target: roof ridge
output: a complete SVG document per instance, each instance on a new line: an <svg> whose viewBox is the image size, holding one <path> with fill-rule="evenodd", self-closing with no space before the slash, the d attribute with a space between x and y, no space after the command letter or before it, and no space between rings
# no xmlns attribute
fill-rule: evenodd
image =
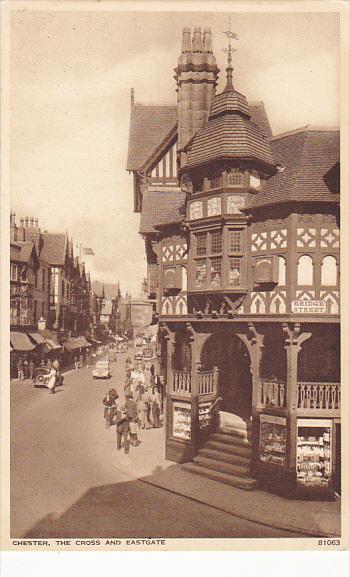
<svg viewBox="0 0 350 577"><path fill-rule="evenodd" d="M340 130L340 128L335 126L325 126L309 125L309 124L302 127L272 136L269 140L276 140L297 134L301 133L317 131L318 132L336 132Z"/></svg>

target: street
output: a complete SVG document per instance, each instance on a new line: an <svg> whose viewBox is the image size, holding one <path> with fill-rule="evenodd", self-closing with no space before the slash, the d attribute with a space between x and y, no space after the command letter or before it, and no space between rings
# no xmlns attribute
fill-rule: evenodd
<svg viewBox="0 0 350 577"><path fill-rule="evenodd" d="M164 428L139 432L141 444L127 455L122 451L117 452L115 426L106 431L103 415L102 399L107 389L115 387L123 400L125 354L119 354L116 363L112 363L113 373L111 380L93 380L90 367L66 373L64 386L56 389L56 395L50 395L46 389L34 389L31 383L13 382L11 386L11 538L106 537L284 537L296 536L291 532L270 528L246 521L156 486L152 482L152 475L165 468L172 468L174 464L164 460Z"/></svg>

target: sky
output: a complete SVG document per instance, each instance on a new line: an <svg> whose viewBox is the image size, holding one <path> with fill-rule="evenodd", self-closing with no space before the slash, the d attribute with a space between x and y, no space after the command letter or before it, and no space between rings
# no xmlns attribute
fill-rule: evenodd
<svg viewBox="0 0 350 577"><path fill-rule="evenodd" d="M138 294L146 269L144 242L138 233L140 216L133 213L132 175L126 173L131 87L135 88L135 101L142 103L176 103L176 88L173 71L179 57L183 27L212 27L214 53L221 71L218 91L223 90L225 75L224 32L228 26L228 12L106 12L102 11L45 11L17 10L11 13L10 70L10 201L19 221L20 216L37 217L41 228L50 232L69 232L76 246L91 247L96 255L85 259L93 279L108 282L120 282L122 290ZM335 13L231 13L231 28L239 37L233 59L235 88L247 96L248 101L263 100L274 135L309 124L327 126L339 125L339 15Z"/></svg>

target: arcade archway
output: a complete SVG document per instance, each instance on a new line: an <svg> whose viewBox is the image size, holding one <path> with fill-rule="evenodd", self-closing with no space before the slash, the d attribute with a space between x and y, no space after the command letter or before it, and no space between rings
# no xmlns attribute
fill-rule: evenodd
<svg viewBox="0 0 350 577"><path fill-rule="evenodd" d="M219 391L222 398L221 410L235 414L245 420L251 416L252 404L252 379L250 367L250 359L248 351L245 345L239 337L233 334L224 331L212 335L208 338L203 347L201 354L201 362L202 368L211 369L215 366L219 369Z"/></svg>

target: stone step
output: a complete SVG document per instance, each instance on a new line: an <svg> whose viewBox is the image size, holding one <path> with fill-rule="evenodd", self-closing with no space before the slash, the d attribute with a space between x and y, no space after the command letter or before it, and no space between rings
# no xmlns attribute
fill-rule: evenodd
<svg viewBox="0 0 350 577"><path fill-rule="evenodd" d="M194 463L199 466L217 471L231 475L239 477L243 477L247 478L249 474L249 468L235 464L228 463L214 459L206 457L202 455L197 455L193 460Z"/></svg>
<svg viewBox="0 0 350 577"><path fill-rule="evenodd" d="M249 478L239 477L231 475L200 466L199 466L191 462L182 465L182 469L186 471L191 473L200 475L215 481L236 487L241 489L250 491L254 489L257 485L256 480Z"/></svg>
<svg viewBox="0 0 350 577"><path fill-rule="evenodd" d="M247 447L251 447L251 442L247 439L238 436L220 433L213 433L210 438L211 440L220 442L232 445L239 446Z"/></svg>
<svg viewBox="0 0 350 577"><path fill-rule="evenodd" d="M205 446L204 448L199 450L199 455L227 463L236 465L236 464L247 468L249 472L251 459L250 456L237 455L221 451L208 448Z"/></svg>
<svg viewBox="0 0 350 577"><path fill-rule="evenodd" d="M251 446L245 446L235 445L231 443L215 441L216 440L209 440L204 447L216 450L231 454L232 455L237 455L251 457Z"/></svg>
<svg viewBox="0 0 350 577"><path fill-rule="evenodd" d="M249 429L248 431L244 430L240 430L232 429L228 427L220 427L218 434L223 434L238 438L239 438L250 441L252 438L252 431Z"/></svg>

